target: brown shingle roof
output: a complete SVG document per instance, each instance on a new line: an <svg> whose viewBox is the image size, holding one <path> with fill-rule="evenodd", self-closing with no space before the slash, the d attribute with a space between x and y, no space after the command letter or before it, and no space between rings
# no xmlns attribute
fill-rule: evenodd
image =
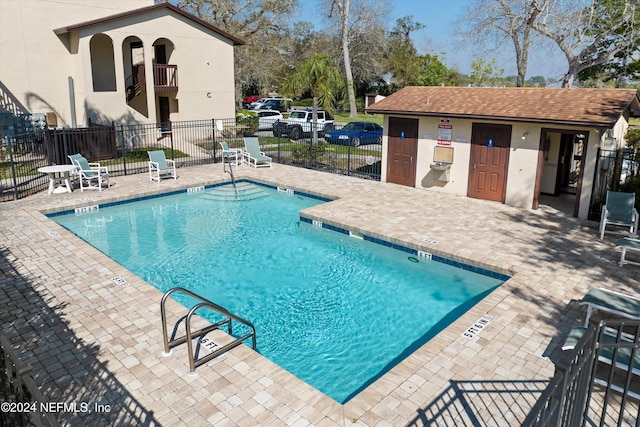
<svg viewBox="0 0 640 427"><path fill-rule="evenodd" d="M368 113L421 115L532 122L612 127L628 107L633 115L640 115L640 100L637 89L561 89L539 88L498 88L413 86L404 88L367 108Z"/></svg>
<svg viewBox="0 0 640 427"><path fill-rule="evenodd" d="M55 34L59 35L83 28L86 28L103 23L115 21L129 17L148 13L151 11L165 9L176 13L224 37L232 41L234 45L245 45L244 41L197 17L169 3L161 3L116 14L93 20L71 25L53 30Z"/></svg>

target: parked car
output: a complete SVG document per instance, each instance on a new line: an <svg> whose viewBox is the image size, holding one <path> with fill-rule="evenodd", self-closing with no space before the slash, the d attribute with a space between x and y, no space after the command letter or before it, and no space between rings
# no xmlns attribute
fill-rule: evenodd
<svg viewBox="0 0 640 427"><path fill-rule="evenodd" d="M266 109L266 110L260 109L262 110L252 110L258 114L259 128L258 130L271 130L275 122L284 120L283 115L279 111Z"/></svg>
<svg viewBox="0 0 640 427"><path fill-rule="evenodd" d="M383 127L377 123L369 122L350 122L340 129L335 129L325 133L324 138L328 143L337 144L356 146L363 144L378 144L382 143L382 139Z"/></svg>
<svg viewBox="0 0 640 427"><path fill-rule="evenodd" d="M280 100L281 100L285 99L281 96L273 95L268 97L262 98L254 102L253 102L249 105L249 109L257 110L258 109L278 109L271 106L267 106L265 105L271 101Z"/></svg>
<svg viewBox="0 0 640 427"><path fill-rule="evenodd" d="M261 98L257 100L252 102L248 105L248 109L254 110L256 109L260 109L260 107L263 103L267 101L268 98Z"/></svg>
<svg viewBox="0 0 640 427"><path fill-rule="evenodd" d="M294 140L311 137L313 126L312 115L312 110L308 109L292 110L289 115L288 119L274 123L273 128L273 135L276 137L287 136ZM319 137L323 137L324 133L334 129L334 121L332 117L323 110L317 110L317 116L316 127Z"/></svg>
<svg viewBox="0 0 640 427"><path fill-rule="evenodd" d="M242 104L243 108L247 109L251 103L255 102L259 100L259 97L255 95L253 95L251 96L245 97L242 102Z"/></svg>
<svg viewBox="0 0 640 427"><path fill-rule="evenodd" d="M288 111L291 107L292 100L287 98L275 98L271 99L267 99L267 101L261 104L259 108L261 109L276 110L282 112Z"/></svg>

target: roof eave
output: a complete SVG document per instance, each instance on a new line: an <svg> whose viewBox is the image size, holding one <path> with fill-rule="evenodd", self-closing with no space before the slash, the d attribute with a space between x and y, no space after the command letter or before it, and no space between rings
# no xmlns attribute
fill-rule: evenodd
<svg viewBox="0 0 640 427"><path fill-rule="evenodd" d="M128 11L81 23L55 29L53 31L57 36L64 35L75 30L92 26L111 21L115 21L125 17L137 15L158 9L165 8L183 16L188 19L197 23L232 41L234 46L246 44L243 40L228 33L193 15L167 2L163 2L158 4Z"/></svg>
<svg viewBox="0 0 640 427"><path fill-rule="evenodd" d="M616 123L616 121L607 122L559 120L536 118L496 116L473 114L461 114L438 112L419 112L404 110L397 110L371 109L367 108L366 112L372 114L401 115L407 115L431 117L441 117L467 119L500 121L517 122L560 125L569 126L587 126L593 128L601 128L608 129L613 127Z"/></svg>

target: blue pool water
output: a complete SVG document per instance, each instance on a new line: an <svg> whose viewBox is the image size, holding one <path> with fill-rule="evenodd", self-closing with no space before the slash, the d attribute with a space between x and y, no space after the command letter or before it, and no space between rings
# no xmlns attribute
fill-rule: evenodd
<svg viewBox="0 0 640 427"><path fill-rule="evenodd" d="M299 211L325 201L259 186L261 196L250 200L217 200L220 187L210 188L202 192L176 194L101 207L96 211L80 215L72 213L51 215L54 220L160 290L165 291L177 286L186 288L253 322L256 327L258 351L282 367L339 402L345 402L439 332L503 282L505 277L492 277L419 257L413 254L301 222Z"/></svg>

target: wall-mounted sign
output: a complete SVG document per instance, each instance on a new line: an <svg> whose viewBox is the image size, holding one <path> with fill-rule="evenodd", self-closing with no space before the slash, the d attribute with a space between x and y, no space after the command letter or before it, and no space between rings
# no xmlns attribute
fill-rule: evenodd
<svg viewBox="0 0 640 427"><path fill-rule="evenodd" d="M452 125L450 124L450 120L445 118L441 118L438 127L438 138L437 145L451 145L452 137Z"/></svg>

